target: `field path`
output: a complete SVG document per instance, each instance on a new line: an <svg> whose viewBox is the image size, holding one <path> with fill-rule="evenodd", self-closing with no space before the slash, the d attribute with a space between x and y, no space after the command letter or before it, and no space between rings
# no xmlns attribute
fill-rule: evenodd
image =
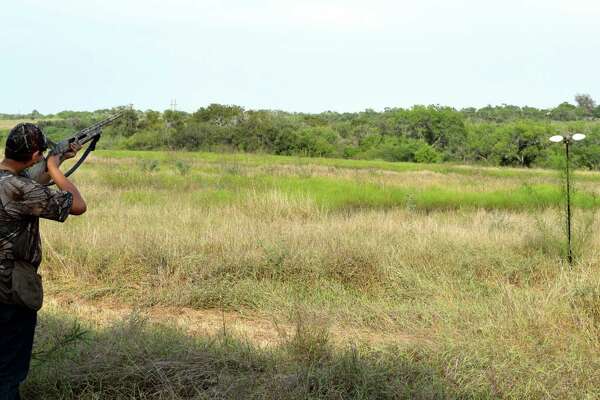
<svg viewBox="0 0 600 400"><path fill-rule="evenodd" d="M48 295L45 300L45 308L55 309L73 316L80 320L92 323L100 327L108 326L117 321L122 320L136 313L150 322L177 327L192 336L215 336L225 332L239 338L248 340L255 345L262 347L274 346L281 343L294 332L295 326L287 322L281 322L263 316L243 314L236 312L213 310L200 310L184 307L176 307L154 306L135 309L127 305L109 301L92 301L79 298L75 296L61 296ZM330 326L329 331L330 337L335 344L357 343L368 343L371 347L389 344L408 344L416 342L428 342L425 339L403 334L390 334L362 328Z"/></svg>

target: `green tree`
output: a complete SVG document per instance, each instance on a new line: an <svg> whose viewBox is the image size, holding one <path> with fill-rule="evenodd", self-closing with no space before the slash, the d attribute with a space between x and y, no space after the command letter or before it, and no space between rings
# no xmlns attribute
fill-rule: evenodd
<svg viewBox="0 0 600 400"><path fill-rule="evenodd" d="M172 129L179 130L183 129L185 122L187 118L187 114L181 111L165 110L163 114L163 119L165 122L167 127Z"/></svg>
<svg viewBox="0 0 600 400"><path fill-rule="evenodd" d="M115 122L111 127L121 135L125 137L130 137L138 130L138 126L139 118L138 114L135 110L131 109L122 109L122 117L115 121Z"/></svg>
<svg viewBox="0 0 600 400"><path fill-rule="evenodd" d="M244 119L244 109L240 106L230 105L210 104L208 107L201 108L192 114L192 120L199 122L204 122L219 126L234 126L239 124Z"/></svg>
<svg viewBox="0 0 600 400"><path fill-rule="evenodd" d="M38 119L43 116L38 110L34 109L30 114L30 118L34 120Z"/></svg>
<svg viewBox="0 0 600 400"><path fill-rule="evenodd" d="M216 140L214 139L219 136L214 131L221 128L205 123L201 123L195 122L184 125L178 129L174 130L170 138L170 146L175 149L182 150L209 150L211 145L215 144Z"/></svg>
<svg viewBox="0 0 600 400"><path fill-rule="evenodd" d="M253 152L258 151L268 152L278 154L291 154L297 143L297 133L298 127L292 119L287 118L287 116L276 112L266 111L249 111L240 125L235 140L235 144L240 150Z"/></svg>
<svg viewBox="0 0 600 400"><path fill-rule="evenodd" d="M423 144L415 151L414 156L415 161L419 163L436 163L442 161L443 156L436 149L431 146Z"/></svg>
<svg viewBox="0 0 600 400"><path fill-rule="evenodd" d="M498 137L498 141L494 147L494 154L500 165L512 165L529 167L543 155L543 151L547 144L547 139L551 130L548 126L528 121L522 121L499 127L497 133Z"/></svg>
<svg viewBox="0 0 600 400"><path fill-rule="evenodd" d="M317 126L315 127L307 127L300 130L297 137L297 142L294 148L295 153L307 156L316 157L331 157L337 155L336 148L336 144L339 138L336 132L331 127L325 127Z"/></svg>
<svg viewBox="0 0 600 400"><path fill-rule="evenodd" d="M500 140L497 130L498 130L498 124L494 123L485 122L483 123L473 123L467 124L467 138L465 144L467 157L465 158L469 161L478 162L492 163L494 157L496 145Z"/></svg>
<svg viewBox="0 0 600 400"><path fill-rule="evenodd" d="M562 121L571 121L577 119L577 107L567 102L564 102L549 112L552 119Z"/></svg>
<svg viewBox="0 0 600 400"><path fill-rule="evenodd" d="M596 104L592 97L588 94L575 94L575 100L579 109L581 109L584 115L591 116L596 106Z"/></svg>
<svg viewBox="0 0 600 400"><path fill-rule="evenodd" d="M402 112L399 116L398 124L400 125L400 130L408 137L422 140L439 151L445 154L447 159L464 159L464 146L467 135L463 116L453 108L436 106L416 106L408 112Z"/></svg>

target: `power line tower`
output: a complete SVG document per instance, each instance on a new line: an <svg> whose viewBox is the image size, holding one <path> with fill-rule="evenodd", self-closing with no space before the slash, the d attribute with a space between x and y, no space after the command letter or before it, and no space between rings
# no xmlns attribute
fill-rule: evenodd
<svg viewBox="0 0 600 400"><path fill-rule="evenodd" d="M167 144L168 142L168 129L172 127L172 123L165 119L164 134L167 138ZM177 106L177 104L176 99L172 99L170 103L170 110L174 113L175 113Z"/></svg>

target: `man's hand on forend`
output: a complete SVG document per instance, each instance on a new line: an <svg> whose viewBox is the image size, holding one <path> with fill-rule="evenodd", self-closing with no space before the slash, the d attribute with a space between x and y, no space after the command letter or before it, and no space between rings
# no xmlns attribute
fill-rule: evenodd
<svg viewBox="0 0 600 400"><path fill-rule="evenodd" d="M72 158L74 158L79 150L82 148L82 145L81 145L77 143L73 143L71 144L70 145L70 150L69 150L64 153L63 154L62 159L64 160Z"/></svg>

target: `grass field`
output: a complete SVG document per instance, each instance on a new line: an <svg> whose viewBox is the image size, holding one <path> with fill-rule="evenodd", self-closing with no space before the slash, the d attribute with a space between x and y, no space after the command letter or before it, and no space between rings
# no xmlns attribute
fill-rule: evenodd
<svg viewBox="0 0 600 400"><path fill-rule="evenodd" d="M30 120L26 120L18 119L20 120L6 119L0 119L0 131L8 131L13 128L13 127L19 123L24 122L33 122Z"/></svg>
<svg viewBox="0 0 600 400"><path fill-rule="evenodd" d="M44 221L42 228L46 259L43 267L48 303L42 314L33 369L25 390L31 398L370 398L597 398L600 383L600 288L599 237L595 230L599 173L576 173L575 218L576 265L564 264L560 182L557 171L487 168L453 165L430 165L231 154L100 151L74 176L90 206L86 216L69 219L65 225Z"/></svg>

